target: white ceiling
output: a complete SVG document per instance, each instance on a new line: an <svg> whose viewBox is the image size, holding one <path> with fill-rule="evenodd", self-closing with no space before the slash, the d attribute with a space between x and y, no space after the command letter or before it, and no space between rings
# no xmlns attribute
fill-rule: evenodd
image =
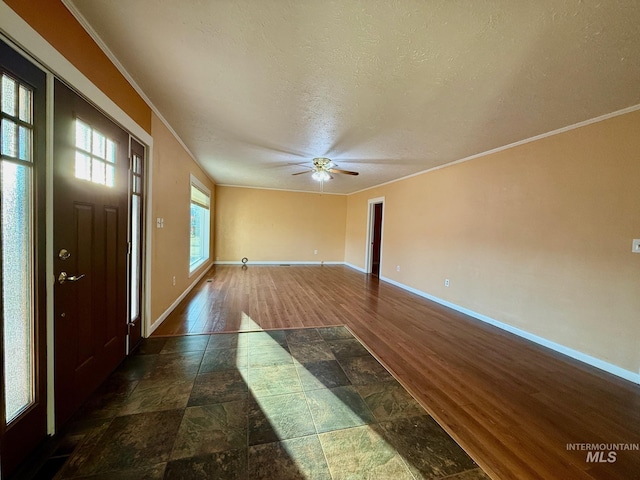
<svg viewBox="0 0 640 480"><path fill-rule="evenodd" d="M88 23L217 184L318 191L320 186L307 175L291 176L304 168L289 163L308 162L316 156L328 156L343 169L360 171L360 176L337 175L324 185L324 192L349 193L507 145L640 103L640 3L636 0L437 1L409 0L67 0L68 6Z"/></svg>

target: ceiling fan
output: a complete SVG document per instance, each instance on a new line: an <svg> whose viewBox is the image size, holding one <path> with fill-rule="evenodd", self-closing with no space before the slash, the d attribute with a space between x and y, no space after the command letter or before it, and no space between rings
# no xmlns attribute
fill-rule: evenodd
<svg viewBox="0 0 640 480"><path fill-rule="evenodd" d="M358 172L351 171L335 168L337 165L328 158L324 157L318 157L313 159L313 167L308 167L310 170L294 173L291 175L299 175L308 173L312 173L312 179L323 182L333 178L332 174L337 173L351 175L359 175Z"/></svg>

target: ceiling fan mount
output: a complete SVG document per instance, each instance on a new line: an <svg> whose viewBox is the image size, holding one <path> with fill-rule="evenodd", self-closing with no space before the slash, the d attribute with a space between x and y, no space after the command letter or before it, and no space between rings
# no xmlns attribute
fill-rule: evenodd
<svg viewBox="0 0 640 480"><path fill-rule="evenodd" d="M359 175L359 172L345 170L334 168L338 166L330 159L325 157L317 157L312 160L313 167L309 167L309 170L292 174L293 175L298 175L308 173L312 173L312 179L322 182L333 178L332 174L336 174Z"/></svg>

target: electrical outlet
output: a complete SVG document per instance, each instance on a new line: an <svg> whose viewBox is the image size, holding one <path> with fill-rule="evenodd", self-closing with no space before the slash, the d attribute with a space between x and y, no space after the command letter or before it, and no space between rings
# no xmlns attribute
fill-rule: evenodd
<svg viewBox="0 0 640 480"><path fill-rule="evenodd" d="M640 239L634 239L632 243L632 252L635 253L640 253Z"/></svg>
<svg viewBox="0 0 640 480"><path fill-rule="evenodd" d="M399 272L400 272L400 265L397 265L396 267L396 271Z"/></svg>
<svg viewBox="0 0 640 480"><path fill-rule="evenodd" d="M176 284L176 278L174 275L172 278L172 285L175 286Z"/></svg>
<svg viewBox="0 0 640 480"><path fill-rule="evenodd" d="M450 285L450 281L449 279L445 279L444 283L445 287L449 287Z"/></svg>
<svg viewBox="0 0 640 480"><path fill-rule="evenodd" d="M314 249L314 255L317 255L318 254L318 250L316 249Z"/></svg>

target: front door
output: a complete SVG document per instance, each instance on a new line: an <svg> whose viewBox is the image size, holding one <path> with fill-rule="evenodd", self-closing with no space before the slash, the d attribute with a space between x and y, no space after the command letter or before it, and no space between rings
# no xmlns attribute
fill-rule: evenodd
<svg viewBox="0 0 640 480"><path fill-rule="evenodd" d="M128 319L127 303L128 158L129 135L63 84L57 80L55 84L54 155L54 262L55 286L54 294L55 336L55 409L57 426L63 424L119 363L124 358Z"/></svg>
<svg viewBox="0 0 640 480"><path fill-rule="evenodd" d="M0 384L0 477L6 478L26 456L46 435L46 362L45 227L46 75L0 40L0 220Z"/></svg>

